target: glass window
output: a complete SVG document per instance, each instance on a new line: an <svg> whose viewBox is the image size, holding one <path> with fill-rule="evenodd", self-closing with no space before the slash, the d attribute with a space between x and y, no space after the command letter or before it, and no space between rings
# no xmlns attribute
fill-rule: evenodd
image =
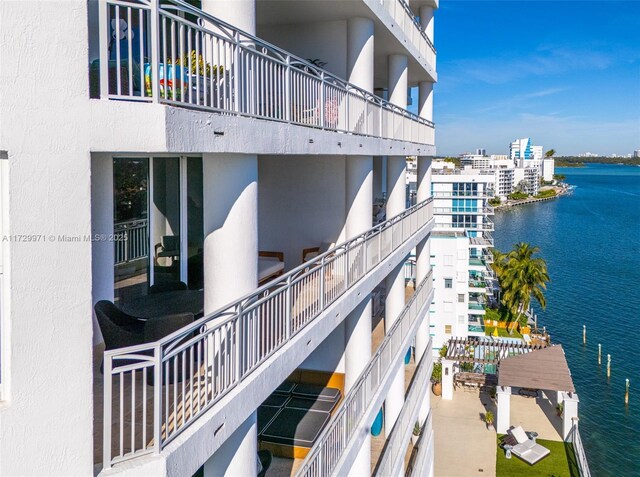
<svg viewBox="0 0 640 477"><path fill-rule="evenodd" d="M115 250L114 277L114 298L116 302L129 298L146 294L148 278L149 237L148 220L148 190L149 160L145 158L115 158L113 161L114 233L117 239L114 243Z"/></svg>
<svg viewBox="0 0 640 477"><path fill-rule="evenodd" d="M204 237L203 210L203 167L202 158L196 157L187 159L187 237L188 241L187 250L187 284L190 289L204 289L204 263L203 259Z"/></svg>
<svg viewBox="0 0 640 477"><path fill-rule="evenodd" d="M452 284L453 280L450 278L444 278L445 288L450 289L452 288Z"/></svg>
<svg viewBox="0 0 640 477"><path fill-rule="evenodd" d="M465 295L463 294L458 294L458 302L460 303L464 303L465 299Z"/></svg>
<svg viewBox="0 0 640 477"><path fill-rule="evenodd" d="M445 334L450 334L448 335L452 334L452 326L450 325L445 325Z"/></svg>
<svg viewBox="0 0 640 477"><path fill-rule="evenodd" d="M180 224L180 158L176 157L168 158L153 158L153 195L150 206L150 214L152 218L153 229L151 233L153 248L152 252L153 260L153 284L180 281L180 258L181 247Z"/></svg>

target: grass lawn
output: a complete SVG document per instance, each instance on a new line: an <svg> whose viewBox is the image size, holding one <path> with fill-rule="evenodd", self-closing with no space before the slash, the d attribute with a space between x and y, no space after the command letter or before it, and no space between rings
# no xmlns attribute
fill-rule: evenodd
<svg viewBox="0 0 640 477"><path fill-rule="evenodd" d="M510 335L508 330L504 328L498 328L498 334L500 337L513 338L518 338L522 339L522 336L518 331L514 330ZM488 336L492 336L493 333L495 328L493 327L485 326L485 335Z"/></svg>
<svg viewBox="0 0 640 477"><path fill-rule="evenodd" d="M517 477L521 476L532 477L579 477L579 471L576 463L575 456L572 445L568 443L538 439L536 442L550 450L550 454L532 466L513 455L511 459L506 459L504 450L498 446L496 460L496 477Z"/></svg>

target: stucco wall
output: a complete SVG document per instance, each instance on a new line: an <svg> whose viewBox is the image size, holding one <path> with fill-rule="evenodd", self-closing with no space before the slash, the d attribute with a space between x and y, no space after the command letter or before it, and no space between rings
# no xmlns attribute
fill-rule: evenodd
<svg viewBox="0 0 640 477"><path fill-rule="evenodd" d="M258 156L258 170L259 250L284 251L286 269L294 268L300 264L303 249L318 246L323 242L332 243L339 239L345 221L345 156Z"/></svg>
<svg viewBox="0 0 640 477"><path fill-rule="evenodd" d="M8 151L10 233L42 235L36 242L9 242L11 279L8 288L11 305L5 324L10 328L9 361L7 368L8 400L0 405L0 475L91 475L93 471L92 406L92 358L91 241L64 241L59 236L82 237L91 233L91 212L89 134L90 127L87 70L87 3L80 1L33 2L5 2L0 3L0 149Z"/></svg>
<svg viewBox="0 0 640 477"><path fill-rule="evenodd" d="M266 25L258 26L258 36L263 39L304 59L317 59L327 64L323 67L340 78L347 78L347 61L346 57L347 25L346 20L328 22L299 24L293 25Z"/></svg>

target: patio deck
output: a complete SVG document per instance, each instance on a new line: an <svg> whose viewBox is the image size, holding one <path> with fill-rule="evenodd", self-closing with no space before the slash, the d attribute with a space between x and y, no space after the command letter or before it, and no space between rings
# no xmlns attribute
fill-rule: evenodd
<svg viewBox="0 0 640 477"><path fill-rule="evenodd" d="M482 418L486 411L490 411L497 416L496 405L488 394L466 389L455 389L453 400L445 401L438 397L432 396L433 422L435 438L435 477L460 477L480 475L489 476L496 476L496 460L497 442L495 430L487 430ZM540 438L554 441L561 441L560 433L561 419L557 417L552 401L545 396L536 399L513 395L511 399L511 425L516 426L520 425L527 431L536 431Z"/></svg>

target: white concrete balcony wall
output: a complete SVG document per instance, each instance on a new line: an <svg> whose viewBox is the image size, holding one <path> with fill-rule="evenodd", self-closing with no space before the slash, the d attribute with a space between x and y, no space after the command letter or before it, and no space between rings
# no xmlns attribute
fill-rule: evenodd
<svg viewBox="0 0 640 477"><path fill-rule="evenodd" d="M436 82L436 51L433 45L433 38L429 38L426 26L422 26L416 19L416 15L404 0L364 0L366 4L377 17L388 29L405 47L408 53L412 55L432 80Z"/></svg>

